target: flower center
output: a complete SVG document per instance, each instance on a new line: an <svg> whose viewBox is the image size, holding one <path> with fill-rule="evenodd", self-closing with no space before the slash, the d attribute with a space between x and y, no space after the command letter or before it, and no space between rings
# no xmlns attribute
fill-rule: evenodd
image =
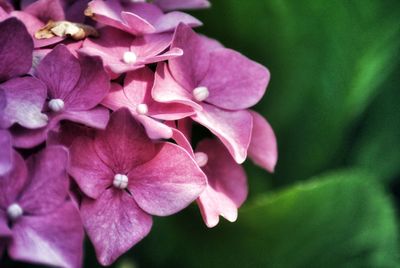
<svg viewBox="0 0 400 268"><path fill-rule="evenodd" d="M55 112L59 112L63 110L65 105L64 101L61 99L51 99L48 104L49 108L53 111Z"/></svg>
<svg viewBox="0 0 400 268"><path fill-rule="evenodd" d="M209 95L209 91L207 87L201 86L200 87L196 87L192 92L194 99L200 102L205 100Z"/></svg>
<svg viewBox="0 0 400 268"><path fill-rule="evenodd" d="M126 189L128 185L128 177L126 175L122 174L117 174L114 176L113 185L113 186L119 189Z"/></svg>
<svg viewBox="0 0 400 268"><path fill-rule="evenodd" d="M195 160L198 165L200 168L205 166L208 162L208 157L206 153L200 152L196 152L194 155Z"/></svg>
<svg viewBox="0 0 400 268"><path fill-rule="evenodd" d="M7 209L7 213L8 217L12 220L15 220L22 216L23 212L23 210L20 205L16 204L18 203L12 203Z"/></svg>
<svg viewBox="0 0 400 268"><path fill-rule="evenodd" d="M133 64L135 63L137 59L137 55L134 52L128 51L123 54L123 62L125 62L127 64Z"/></svg>
<svg viewBox="0 0 400 268"><path fill-rule="evenodd" d="M148 113L148 108L147 104L142 103L138 105L137 104L136 110L138 114L144 115Z"/></svg>

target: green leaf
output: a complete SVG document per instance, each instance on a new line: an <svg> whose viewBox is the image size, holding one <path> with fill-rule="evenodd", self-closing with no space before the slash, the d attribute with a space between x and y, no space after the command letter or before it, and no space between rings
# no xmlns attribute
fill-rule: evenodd
<svg viewBox="0 0 400 268"><path fill-rule="evenodd" d="M378 175L380 179L390 182L400 175L400 108L399 104L400 96L399 86L400 82L400 78L397 72L392 75L392 79L387 82L385 88L372 104L363 120L364 124L359 129L356 133L358 137L349 157L349 165L356 165L369 170Z"/></svg>
<svg viewBox="0 0 400 268"><path fill-rule="evenodd" d="M257 107L270 121L277 133L280 151L280 155L276 175L283 182L309 177L327 168L337 167L342 161L347 150L346 142L351 136L350 130L382 88L382 84L393 70L393 66L397 62L400 39L400 1L394 0L337 1L315 0L296 1L292 0L232 0L228 1L214 1L211 9L197 13L206 25L199 30L222 41L226 46L234 48L269 67L272 77L268 92L264 99Z"/></svg>
<svg viewBox="0 0 400 268"><path fill-rule="evenodd" d="M396 267L398 259L398 232L393 208L391 202L375 179L368 173L360 171L343 171L326 175L275 194L263 197L242 210L236 223L221 223L216 229L207 229L198 223L199 218L189 213L157 220L152 233L134 251L139 251L139 265L147 267L289 267Z"/></svg>

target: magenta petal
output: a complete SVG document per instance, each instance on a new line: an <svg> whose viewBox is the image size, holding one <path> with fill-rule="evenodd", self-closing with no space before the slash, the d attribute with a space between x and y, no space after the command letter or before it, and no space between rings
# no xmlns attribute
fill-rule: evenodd
<svg viewBox="0 0 400 268"><path fill-rule="evenodd" d="M8 131L2 130L0 130L0 149L1 147L0 156L0 177L6 174L11 170L13 165L12 160L13 156L12 143L11 136Z"/></svg>
<svg viewBox="0 0 400 268"><path fill-rule="evenodd" d="M180 23L175 32L174 39L171 46L173 48L178 48L183 49L185 55L169 60L169 67L173 77L182 86L190 92L199 85L197 84L205 77L209 64L209 52L222 45L210 39L201 36L197 34L188 26Z"/></svg>
<svg viewBox="0 0 400 268"><path fill-rule="evenodd" d="M129 188L132 193L134 198L140 207L149 214L161 216L165 216L173 214L183 209L196 199L204 189L206 181L205 175L199 168L189 154L189 153L177 145L169 143L164 143L155 157L150 161L142 165L135 167L128 175L130 181Z"/></svg>
<svg viewBox="0 0 400 268"><path fill-rule="evenodd" d="M99 106L87 111L67 111L61 114L58 118L60 120L67 120L78 123L83 124L87 126L99 129L105 129L109 119L109 110L101 106Z"/></svg>
<svg viewBox="0 0 400 268"><path fill-rule="evenodd" d="M68 191L69 181L67 176L66 169L68 162L68 152L63 146L50 146L45 149L39 154L31 156L27 161L29 172L29 179L30 181L19 200L19 203L24 210L30 214L39 215L46 214L55 210L65 201Z"/></svg>
<svg viewBox="0 0 400 268"><path fill-rule="evenodd" d="M189 9L206 8L210 6L210 2L206 0L154 0L153 3L159 6L162 10L167 11L181 9Z"/></svg>
<svg viewBox="0 0 400 268"><path fill-rule="evenodd" d="M138 55L142 58L159 54L165 50L169 47L172 41L173 35L170 33L162 33L160 34L153 34L135 38L131 45L131 51Z"/></svg>
<svg viewBox="0 0 400 268"><path fill-rule="evenodd" d="M120 256L145 237L150 231L152 224L152 217L138 207L136 203L130 195L124 191L112 189L107 189L100 197L95 200L84 198L81 207L81 215L83 223L87 233L95 248L97 257L99 261L102 265L110 265Z"/></svg>
<svg viewBox="0 0 400 268"><path fill-rule="evenodd" d="M45 57L40 63L37 68L37 74L38 78L44 82L47 86L49 91L49 97L52 99L56 98L65 99L69 93L73 90L78 81L80 77L81 71L81 67L77 58L74 57L64 45L59 45L55 48L48 54Z"/></svg>
<svg viewBox="0 0 400 268"><path fill-rule="evenodd" d="M0 81L2 81L18 76L26 74L31 67L32 61L33 41L22 22L15 18L10 18L0 22L0 60L1 58L0 67Z"/></svg>
<svg viewBox="0 0 400 268"><path fill-rule="evenodd" d="M134 115L134 116L144 127L149 138L154 140L159 139L168 139L172 137L172 131L168 126L161 122L157 121L157 120L147 116L143 115Z"/></svg>
<svg viewBox="0 0 400 268"><path fill-rule="evenodd" d="M47 94L45 85L35 78L29 77L25 77L21 78L14 78L0 85L0 90L4 90L6 101L6 106L4 112L0 117L0 127L6 128L12 125L13 123L17 123L27 128L33 129L45 126L48 122L47 116L41 112Z"/></svg>
<svg viewBox="0 0 400 268"><path fill-rule="evenodd" d="M28 173L26 165L22 157L18 153L14 151L13 154L13 167L11 171L5 175L0 178L0 208L6 210L9 205L16 201L17 197L21 194L26 183L27 183Z"/></svg>
<svg viewBox="0 0 400 268"><path fill-rule="evenodd" d="M204 221L208 227L214 227L218 222L219 214L230 221L235 221L237 217L237 208L240 207L245 200L247 196L248 191L246 175L243 167L235 162L229 155L229 153L223 145L216 140L205 140L200 142L195 152L202 152L208 155L208 163L202 168L207 176L208 182L208 187L200 196L198 201Z"/></svg>
<svg viewBox="0 0 400 268"><path fill-rule="evenodd" d="M199 104L192 100L192 95L185 89L177 83L171 75L169 71L168 66L164 63L159 63L157 67L154 84L152 91L152 97L157 101L165 103L179 103L187 105L194 108L194 109L201 110L202 108Z"/></svg>
<svg viewBox="0 0 400 268"><path fill-rule="evenodd" d="M83 192L88 196L92 198L96 198L102 194L106 188L112 185L114 174L111 168L109 167L100 159L95 150L93 140L87 137L82 136L75 139L70 149L71 163L68 172L75 180Z"/></svg>
<svg viewBox="0 0 400 268"><path fill-rule="evenodd" d="M120 3L120 1L116 0L105 1L101 0L94 0L88 3L88 7L90 11L94 16L93 18L97 21L105 25L108 25L125 31L128 27L122 20L121 13L123 9Z"/></svg>
<svg viewBox="0 0 400 268"><path fill-rule="evenodd" d="M237 52L229 49L221 48L210 53L210 64L206 75L199 84L208 88L210 94L207 98L207 102L215 105L221 108L233 110L238 110L245 109L254 105L261 99L265 92L270 76L269 71L263 66L249 59Z"/></svg>
<svg viewBox="0 0 400 268"><path fill-rule="evenodd" d="M251 141L249 146L248 153L249 157L258 165L262 167L271 172L274 172L275 166L277 162L278 156L277 141L274 132L272 128L266 120L259 114L253 111L249 111L253 117L253 128Z"/></svg>
<svg viewBox="0 0 400 268"><path fill-rule="evenodd" d="M242 163L245 161L247 154L247 150L250 143L253 123L251 114L247 111L244 110L240 111L228 111L203 103L203 110L198 112L192 119L206 127L220 139L227 148L237 163Z"/></svg>
<svg viewBox="0 0 400 268"><path fill-rule="evenodd" d="M41 20L45 22L47 22L50 20L57 21L66 19L65 18L64 10L60 0L38 0L27 6L23 11L32 15L33 15Z"/></svg>
<svg viewBox="0 0 400 268"><path fill-rule="evenodd" d="M9 253L12 259L16 260L60 267L71 268L81 267L83 248L83 241L84 235L79 214L72 202L67 202L52 213L39 216L25 216L18 220L13 227L13 236L9 248Z"/></svg>
<svg viewBox="0 0 400 268"><path fill-rule="evenodd" d="M125 30L135 35L151 34L156 32L156 30L154 26L149 22L138 15L133 13L127 12L121 12L121 16L123 20L128 26L129 27Z"/></svg>
<svg viewBox="0 0 400 268"><path fill-rule="evenodd" d="M0 211L0 259L2 256L2 242L1 238L3 238L6 236L11 236L12 233L10 229L9 230L8 222L8 218L5 212L1 210Z"/></svg>
<svg viewBox="0 0 400 268"><path fill-rule="evenodd" d="M108 166L112 167L115 172L123 174L129 172L134 167L147 161L153 157L155 153L155 147L151 140L147 136L142 126L135 120L127 109L120 109L112 114L109 122L105 131L99 131L95 139L95 148L98 155Z"/></svg>
<svg viewBox="0 0 400 268"><path fill-rule="evenodd" d="M99 57L82 56L79 60L81 73L80 72L80 77L75 86L68 94L64 99L66 107L69 111L77 111L88 110L93 108L98 105L108 92L110 87L109 77L105 71L104 71L102 63ZM58 98L62 98L62 96L55 96Z"/></svg>

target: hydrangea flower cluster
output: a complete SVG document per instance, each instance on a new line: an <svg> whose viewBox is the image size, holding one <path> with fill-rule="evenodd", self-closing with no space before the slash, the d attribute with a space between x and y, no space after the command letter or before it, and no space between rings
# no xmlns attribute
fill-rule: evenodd
<svg viewBox="0 0 400 268"><path fill-rule="evenodd" d="M88 236L94 246L98 260L103 265L109 265L141 240L150 232L153 216L166 216L176 213L196 201L207 227L216 227L221 216L232 222L236 220L238 209L246 199L248 191L246 175L241 165L248 156L257 164L272 173L277 160L276 140L272 128L263 117L249 108L257 103L264 95L270 76L266 68L212 39L196 33L193 28L202 24L199 20L179 10L209 7L207 0L159 0L149 1L107 0L79 1L68 0L8 1L2 0L0 6L0 257L5 254L16 260L60 267L81 267L84 233ZM199 140L198 133L191 133L195 124L210 130L209 138Z"/></svg>

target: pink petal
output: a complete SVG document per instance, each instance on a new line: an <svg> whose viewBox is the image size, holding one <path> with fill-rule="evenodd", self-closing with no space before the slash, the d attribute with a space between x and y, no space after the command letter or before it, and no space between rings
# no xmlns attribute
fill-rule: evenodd
<svg viewBox="0 0 400 268"><path fill-rule="evenodd" d="M128 26L125 30L135 35L151 34L156 32L156 30L154 26L149 22L140 16L136 14L129 12L121 12L121 16L123 20Z"/></svg>
<svg viewBox="0 0 400 268"><path fill-rule="evenodd" d="M176 29L180 23L182 23L188 26L193 27L201 26L202 25L201 21L190 15L182 12L177 11L173 11L165 14L154 22L153 25L157 31L154 32L158 33L163 32L172 31Z"/></svg>
<svg viewBox="0 0 400 268"><path fill-rule="evenodd" d="M247 156L247 150L250 143L253 123L251 114L247 111L244 110L240 111L231 111L223 110L213 106L203 103L203 110L197 112L195 116L192 116L192 119L206 127L220 139L227 148L234 159L239 164L244 162Z"/></svg>
<svg viewBox="0 0 400 268"><path fill-rule="evenodd" d="M209 52L222 45L214 41L196 34L188 25L180 24L176 29L173 42L171 46L173 48L177 47L183 49L184 55L180 57L169 60L169 67L173 77L181 86L190 92L199 85L197 84L205 77L209 64Z"/></svg>
<svg viewBox="0 0 400 268"><path fill-rule="evenodd" d="M4 176L5 175L12 169L13 165L12 160L13 156L12 143L11 136L8 131L4 130L0 130L0 149L1 147L0 156L0 176Z"/></svg>
<svg viewBox="0 0 400 268"><path fill-rule="evenodd" d="M26 74L31 67L32 61L33 41L22 22L15 18L10 18L0 22L0 57L1 61L0 68L0 82L15 77Z"/></svg>
<svg viewBox="0 0 400 268"><path fill-rule="evenodd" d="M99 30L100 37L96 39L92 39L88 38L83 42L83 47L80 52L93 56L99 56L102 58L104 66L113 72L118 74L121 73L138 68L138 66L134 65L129 65L123 62L123 57L124 53L130 51L130 47L134 39L134 37L122 31L115 29L111 27L104 27Z"/></svg>
<svg viewBox="0 0 400 268"><path fill-rule="evenodd" d="M67 176L66 169L68 162L68 152L63 146L49 146L38 154L32 156L27 160L27 164L29 171L29 183L20 197L18 202L24 210L31 215L41 215L50 213L59 208L60 205L65 202L68 193L69 181Z"/></svg>
<svg viewBox="0 0 400 268"><path fill-rule="evenodd" d="M208 88L210 94L205 101L221 108L233 110L238 110L245 109L254 105L261 99L265 92L270 76L269 71L263 66L249 59L237 52L229 49L221 48L210 53L210 64L206 75L199 84Z"/></svg>
<svg viewBox="0 0 400 268"><path fill-rule="evenodd" d="M87 137L82 136L75 139L70 149L71 163L68 169L69 174L72 176L79 186L82 191L88 196L95 199L99 197L104 192L106 188L112 185L114 174L111 168L104 163L98 156L94 147L94 141Z"/></svg>
<svg viewBox="0 0 400 268"><path fill-rule="evenodd" d="M208 162L202 169L205 173L207 175L208 183L207 189L200 195L198 202L204 221L208 227L214 227L218 223L220 215L233 222L237 217L237 208L239 208L246 199L248 191L246 175L243 167L236 163L229 155L229 153L223 145L218 140L203 140L197 147L196 152L202 152L208 155Z"/></svg>
<svg viewBox="0 0 400 268"><path fill-rule="evenodd" d="M13 123L17 123L27 128L33 129L42 127L47 125L48 119L46 115L41 112L47 94L45 85L37 79L30 77L24 77L22 78L14 78L0 85L0 89L5 93L6 101L6 106L4 111L0 116L0 125L4 128L10 127Z"/></svg>
<svg viewBox="0 0 400 268"><path fill-rule="evenodd" d="M12 235L12 233L8 225L8 218L5 212L1 210L0 211L0 259L2 256L2 251L4 248L4 244L6 243L2 244L4 237L8 237Z"/></svg>
<svg viewBox="0 0 400 268"><path fill-rule="evenodd" d="M157 155L150 161L142 165L135 167L128 175L130 181L129 188L132 193L134 198L140 207L149 214L161 216L165 216L173 214L183 209L196 199L204 189L206 181L204 174L185 150L175 144L167 143L163 143Z"/></svg>
<svg viewBox="0 0 400 268"><path fill-rule="evenodd" d="M112 114L109 122L105 131L99 131L95 139L95 149L100 158L117 173L123 174L129 172L133 167L146 162L154 156L155 152L155 147L151 140L147 136L142 126L139 125L127 109L120 109Z"/></svg>
<svg viewBox="0 0 400 268"><path fill-rule="evenodd" d="M150 56L154 56L159 54L165 50L170 46L172 41L173 35L172 33L162 33L160 34L153 34L147 35L140 37L135 38L132 43L130 48L132 52L138 55L142 58L145 58Z"/></svg>
<svg viewBox="0 0 400 268"><path fill-rule="evenodd" d="M111 188L105 191L100 197L95 200L84 198L81 207L81 215L84 226L89 237L95 248L98 261L103 265L110 265L120 256L145 237L150 231L152 224L151 216L146 213L139 208L136 203L130 195L124 191Z"/></svg>
<svg viewBox="0 0 400 268"><path fill-rule="evenodd" d="M262 167L271 172L273 172L278 158L277 141L274 132L272 128L266 120L259 114L253 111L249 111L253 117L253 128L251 141L249 146L248 153L249 157L258 165Z"/></svg>
<svg viewBox="0 0 400 268"><path fill-rule="evenodd" d="M205 8L210 7L210 2L206 0L154 0L153 3L157 5L162 9L166 11L174 10L179 9L190 9Z"/></svg>
<svg viewBox="0 0 400 268"><path fill-rule="evenodd" d="M10 243L9 250L10 257L15 260L53 266L70 268L81 267L82 262L83 244L84 235L80 218L79 213L71 202L67 202L52 213L41 216L24 216L17 221L13 227L13 237Z"/></svg>
<svg viewBox="0 0 400 268"><path fill-rule="evenodd" d="M109 110L101 106L99 106L87 111L68 111L61 113L58 117L57 115L57 120L61 121L62 120L67 120L85 125L91 127L98 129L105 129L110 117L109 112Z"/></svg>
<svg viewBox="0 0 400 268"><path fill-rule="evenodd" d="M143 115L134 115L135 119L141 123L144 127L149 138L154 140L159 139L170 139L172 136L172 130L167 126L163 123L156 120L150 117Z"/></svg>
<svg viewBox="0 0 400 268"><path fill-rule="evenodd" d="M115 0L108 1L98 0L94 0L88 3L88 7L93 14L93 19L105 25L108 25L125 31L129 27L122 21L121 13L123 9L119 1Z"/></svg>
<svg viewBox="0 0 400 268"><path fill-rule="evenodd" d="M192 107L197 110L201 110L203 108L199 104L192 100L192 95L184 88L177 83L171 75L167 65L164 63L159 63L157 67L154 84L152 91L152 97L157 101L165 103L180 103Z"/></svg>

